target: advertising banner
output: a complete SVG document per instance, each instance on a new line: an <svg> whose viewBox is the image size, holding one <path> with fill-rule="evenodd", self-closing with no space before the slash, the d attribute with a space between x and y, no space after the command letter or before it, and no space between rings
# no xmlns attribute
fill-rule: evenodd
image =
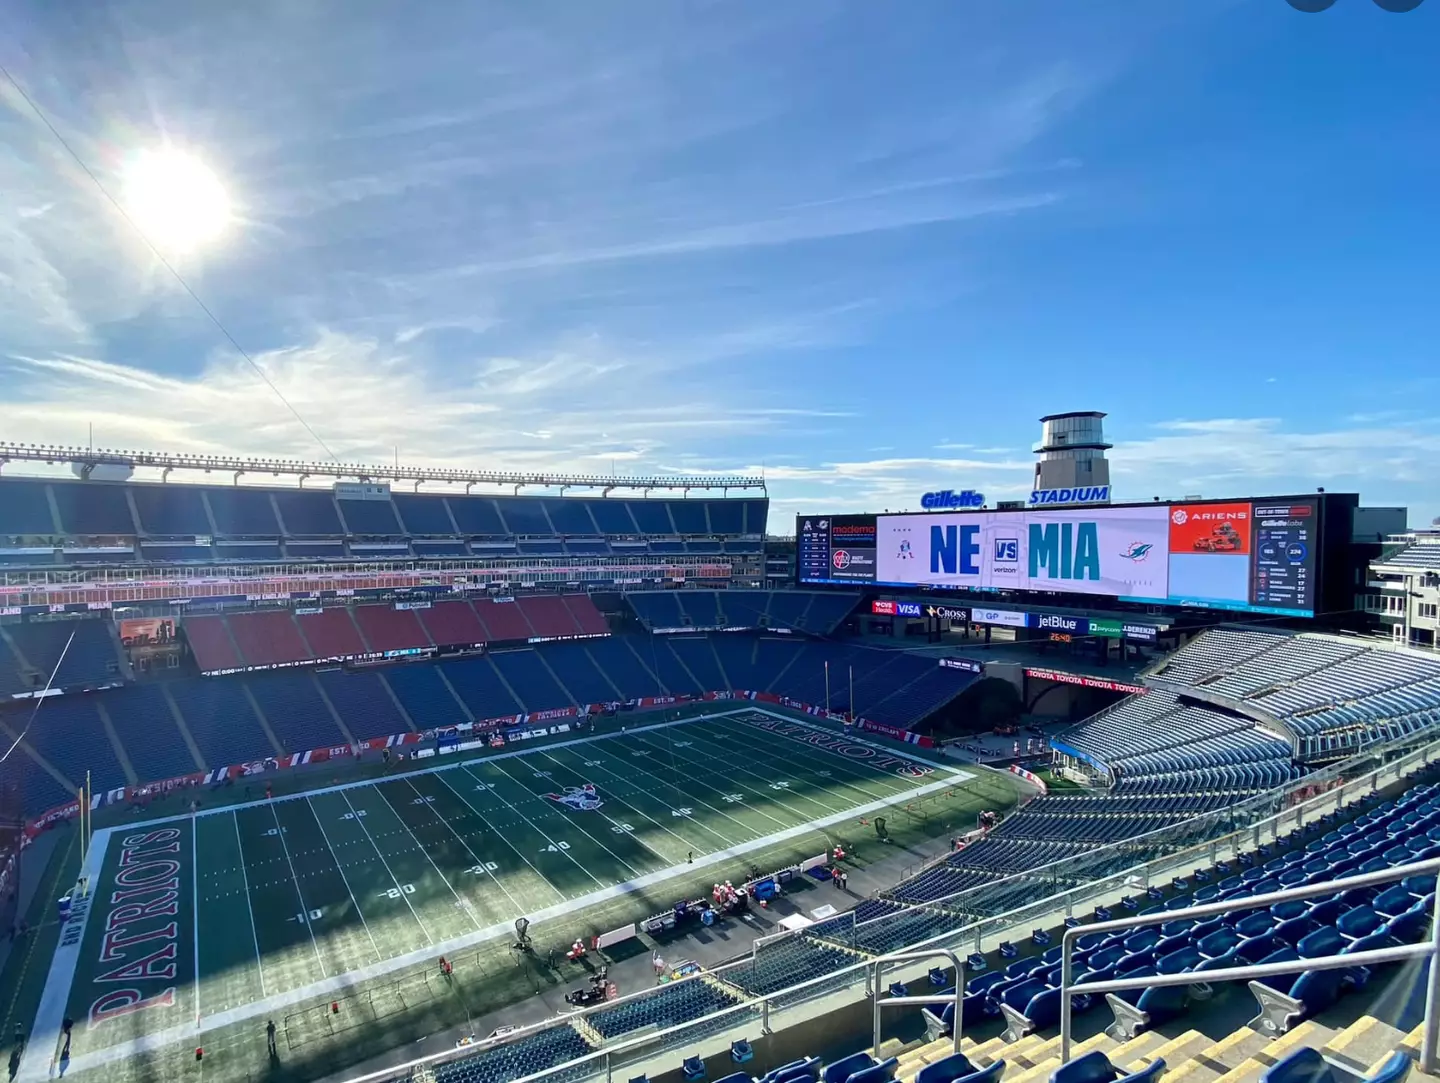
<svg viewBox="0 0 1440 1083"><path fill-rule="evenodd" d="M1104 690L1136 694L1144 694L1149 690L1145 687L1101 678L1046 669L1034 668L1026 668L1025 673L1026 677Z"/></svg>
<svg viewBox="0 0 1440 1083"><path fill-rule="evenodd" d="M118 630L121 643L128 648L144 646L160 646L174 643L176 639L176 623L174 618L168 617L158 618L127 618L118 622Z"/></svg>
<svg viewBox="0 0 1440 1083"><path fill-rule="evenodd" d="M903 583L952 588L1037 590L1162 600L1168 595L1167 563L1169 524L1166 505L1132 507L951 515L879 516L877 522L875 555L877 583Z"/></svg>
<svg viewBox="0 0 1440 1083"><path fill-rule="evenodd" d="M1018 628L1024 628L1027 624L1027 616L1024 612L976 607L972 607L971 612L972 623L996 625Z"/></svg>
<svg viewBox="0 0 1440 1083"><path fill-rule="evenodd" d="M1074 636L1083 636L1093 633L1093 622L1084 617L1077 617L1064 614L1042 614L1032 613L1027 615L1030 627L1042 631L1065 633Z"/></svg>
<svg viewBox="0 0 1440 1083"><path fill-rule="evenodd" d="M922 617L922 610L920 604L913 602L900 602L888 600L876 600L872 602L871 611L873 615L885 615L909 617Z"/></svg>

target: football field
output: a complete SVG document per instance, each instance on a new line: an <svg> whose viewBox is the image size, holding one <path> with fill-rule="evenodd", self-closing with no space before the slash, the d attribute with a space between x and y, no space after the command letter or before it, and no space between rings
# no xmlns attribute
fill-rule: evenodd
<svg viewBox="0 0 1440 1083"><path fill-rule="evenodd" d="M552 926L573 917L576 937L594 931L583 914L624 896L650 914L673 906L681 875L739 882L783 849L808 843L817 855L830 841L867 832L859 820L880 815L896 820L983 782L976 774L910 757L901 749L748 708L681 722L662 722L468 759L441 757L394 770L392 776L99 831L89 858L90 889L66 925L49 974L21 1077L41 1080L52 1072L62 1018L74 1020L69 1073L100 1067L140 1051L165 1048L247 1020L282 1019L290 1006L335 996L491 941L512 941L517 917Z"/></svg>

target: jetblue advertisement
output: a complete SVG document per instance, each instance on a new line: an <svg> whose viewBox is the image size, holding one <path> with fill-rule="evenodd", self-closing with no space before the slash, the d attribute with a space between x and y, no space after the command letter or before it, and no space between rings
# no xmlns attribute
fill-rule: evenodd
<svg viewBox="0 0 1440 1083"><path fill-rule="evenodd" d="M877 582L952 588L1051 591L1159 600L1168 598L1169 508L1165 505L1148 506L970 514L878 516L875 547Z"/></svg>

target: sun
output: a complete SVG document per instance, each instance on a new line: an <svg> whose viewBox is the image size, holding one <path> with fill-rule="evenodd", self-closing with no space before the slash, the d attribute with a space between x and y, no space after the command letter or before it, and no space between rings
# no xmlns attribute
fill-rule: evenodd
<svg viewBox="0 0 1440 1083"><path fill-rule="evenodd" d="M126 165L123 175L123 206L136 226L163 255L185 255L212 243L223 234L231 219L231 207L226 191L215 173L197 157L176 149L167 147L139 152Z"/></svg>

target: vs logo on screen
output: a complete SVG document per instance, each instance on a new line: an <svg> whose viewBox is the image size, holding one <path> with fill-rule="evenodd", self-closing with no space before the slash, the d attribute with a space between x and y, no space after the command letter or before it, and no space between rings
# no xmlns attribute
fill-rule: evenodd
<svg viewBox="0 0 1440 1083"><path fill-rule="evenodd" d="M1012 570L1018 567L1019 559L1019 542L1017 537L998 537L993 540L993 563L998 570Z"/></svg>

